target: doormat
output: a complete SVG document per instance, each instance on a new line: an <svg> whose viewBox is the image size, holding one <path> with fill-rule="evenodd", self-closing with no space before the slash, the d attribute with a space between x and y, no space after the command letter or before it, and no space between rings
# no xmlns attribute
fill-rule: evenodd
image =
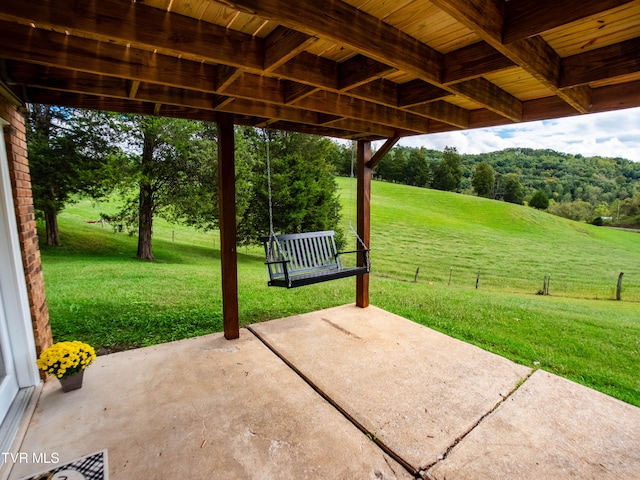
<svg viewBox="0 0 640 480"><path fill-rule="evenodd" d="M108 480L108 470L107 451L106 449L99 452L82 457L64 465L58 466L54 468L33 476L26 477L22 480Z"/></svg>

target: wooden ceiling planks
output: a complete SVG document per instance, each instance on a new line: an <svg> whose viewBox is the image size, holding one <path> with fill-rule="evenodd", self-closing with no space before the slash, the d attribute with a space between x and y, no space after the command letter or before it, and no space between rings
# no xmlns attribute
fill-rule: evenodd
<svg viewBox="0 0 640 480"><path fill-rule="evenodd" d="M286 0L110 0L75 4L72 11L63 0L45 0L27 5L19 0L3 0L0 10L0 56L3 78L18 96L30 91L35 99L52 98L75 105L109 105L111 109L213 119L217 111L235 114L239 123L279 125L287 129L352 138L381 138L495 125L636 106L640 101L634 91L640 79L640 0L567 0L568 4L582 6L567 14L552 0L532 4L526 0L465 0L329 0L323 3L300 0L293 5Z"/></svg>
<svg viewBox="0 0 640 480"><path fill-rule="evenodd" d="M347 2L356 8L388 23L393 24L388 18L397 12L407 8L411 8L412 5L424 3L416 0L371 0L366 2L358 1L354 2L350 1Z"/></svg>
<svg viewBox="0 0 640 480"><path fill-rule="evenodd" d="M385 20L390 24L444 54L479 41L477 35L463 25L457 22L449 15L438 8L430 2L417 1L399 10Z"/></svg>
<svg viewBox="0 0 640 480"><path fill-rule="evenodd" d="M512 95L524 101L549 96L550 92L539 82L531 75L519 67L513 67L503 71L486 74L485 79L495 84Z"/></svg>
<svg viewBox="0 0 640 480"><path fill-rule="evenodd" d="M557 28L542 35L549 45L563 58L569 56L610 45L631 39L638 38L640 27L640 0L622 6L610 11L585 20L580 20L561 28Z"/></svg>

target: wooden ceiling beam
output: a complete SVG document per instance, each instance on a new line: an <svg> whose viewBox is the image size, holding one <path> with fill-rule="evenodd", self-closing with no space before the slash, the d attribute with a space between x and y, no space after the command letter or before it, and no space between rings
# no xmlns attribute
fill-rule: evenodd
<svg viewBox="0 0 640 480"><path fill-rule="evenodd" d="M408 73L445 90L458 92L443 84L445 56L398 29L381 21L377 18L340 0L334 0L328 3L314 0L297 0L295 9L290 8L289 0L219 0L232 8L275 21L288 27L334 41L340 45L347 45L370 58ZM464 0L440 0L446 3L453 2L458 8L475 10L467 14L500 43L503 17L501 7L502 0L477 0L468 3ZM506 61L493 54L486 67L476 59L477 68L494 69L497 61L500 65L506 65ZM479 97L472 100L484 105L484 97ZM487 106L495 110L495 103ZM494 9L500 9L499 14L494 13ZM303 72L298 72L296 76L301 76Z"/></svg>
<svg viewBox="0 0 640 480"><path fill-rule="evenodd" d="M426 127L418 115L344 95L322 90L316 90L298 98L290 105L300 108L332 115L369 121L413 132L425 132ZM259 97L263 100L278 104L282 104L286 98L285 88L290 88L289 82L251 74L245 74L226 90L224 94L245 98Z"/></svg>
<svg viewBox="0 0 640 480"><path fill-rule="evenodd" d="M165 86L149 84L141 84L137 100L151 104L155 115L163 114L167 106L180 107L203 110L220 111L247 116L261 117L311 125L324 125L327 121L327 116L322 114L302 109L280 106L264 102L241 99L228 99L215 95L192 91L180 90ZM105 88L99 88L102 82L96 81L95 86L90 93L103 98L109 97L124 100L129 99L124 93L118 94L119 90L111 87ZM70 82L66 85L51 90L51 86L46 82L40 82L46 85L35 85L31 81L31 86L43 90L77 93L82 90Z"/></svg>
<svg viewBox="0 0 640 480"><path fill-rule="evenodd" d="M292 104L301 99L317 91L319 88L308 85L290 81L288 80L284 80L283 95L285 104Z"/></svg>
<svg viewBox="0 0 640 480"><path fill-rule="evenodd" d="M444 122L464 128L468 125L468 112L462 108L446 102L439 102L432 97L440 98L451 95L451 93L433 86L425 82L419 81L417 86L421 88L421 94L420 99L424 100L427 93L431 91L432 95L429 102L417 102L413 105L403 109L430 119ZM383 79L368 83L348 92L349 94L365 100L373 99L377 103L388 106L393 108L397 108L398 90L397 84Z"/></svg>
<svg viewBox="0 0 640 480"><path fill-rule="evenodd" d="M561 58L540 36L520 40L507 45L502 44L502 27L504 23L504 0L431 0L434 4L473 31L482 39L515 63L519 65L551 91L581 113L587 113L590 108L590 96L588 90L584 88L574 89L561 89L559 85Z"/></svg>
<svg viewBox="0 0 640 480"><path fill-rule="evenodd" d="M505 125L513 125L512 121L488 109L483 108L470 111L469 116L469 128L471 129Z"/></svg>
<svg viewBox="0 0 640 480"><path fill-rule="evenodd" d="M398 95L398 85L394 82L384 79L377 79L351 89L348 91L348 95L365 100L395 108L398 107L397 101Z"/></svg>
<svg viewBox="0 0 640 480"><path fill-rule="evenodd" d="M528 0L511 0L505 3L505 20L503 32L503 42L507 44L543 33L557 27L579 20L585 19L599 14L603 12L629 3L634 0L538 0L534 1Z"/></svg>
<svg viewBox="0 0 640 480"><path fill-rule="evenodd" d="M297 0L293 9L290 0L220 0L220 2L238 10L259 16L305 33L331 39L342 45L348 45L370 58L395 67L424 79L440 82L442 75L443 55L407 34L342 1L320 2L316 0Z"/></svg>
<svg viewBox="0 0 640 480"><path fill-rule="evenodd" d="M592 112L596 113L638 107L640 107L640 81L634 81L621 84L601 87L593 89L592 98L593 105Z"/></svg>
<svg viewBox="0 0 640 480"><path fill-rule="evenodd" d="M323 114L312 111L251 100L237 98L228 104L218 109L230 113L237 113L250 116L265 117L271 119L275 119L309 125L321 126L328 120Z"/></svg>
<svg viewBox="0 0 640 480"><path fill-rule="evenodd" d="M271 72L291 59L303 51L312 44L317 41L316 37L310 36L303 33L280 26L279 26L265 38L264 45L264 72Z"/></svg>
<svg viewBox="0 0 640 480"><path fill-rule="evenodd" d="M265 40L144 5L139 2L132 4L126 0L108 0L82 5L78 15L61 14L53 4L55 0L43 0L32 8L27 8L18 0L8 0L0 5L0 18L20 18L24 24L32 23L49 27L68 28L105 41L114 39L122 44L154 51L154 55L179 54L184 61L188 59L219 64L215 90L221 92L244 71L256 74L268 73L281 78L319 88L333 90L357 88L372 78L381 76L402 66L426 79L438 83L443 72L443 56L436 51L377 19L342 2L332 2L331 14L339 15L348 12L357 15L343 28L329 23L330 29L343 39L348 38L365 47L366 53L379 52L378 56L395 63L375 61L361 55L360 60L369 64L370 70L358 71L346 63L340 76L340 64L302 51L309 43L315 41L314 36L283 27L276 28ZM298 15L300 7L303 16L324 9L312 0L305 0L297 6L295 15L285 12L290 17ZM488 60L475 59L477 71L500 67L505 62L492 56ZM363 22L374 31L353 31L352 23ZM379 102L374 95L367 101ZM121 23L116 21L117 16L123 18ZM49 15L51 9L57 10L55 14ZM386 38L394 38L394 42L387 42ZM267 8L272 8L271 3L265 2ZM374 37L376 45L370 45ZM144 18L140 25L135 22ZM272 0L278 3L287 0Z"/></svg>
<svg viewBox="0 0 640 480"><path fill-rule="evenodd" d="M515 122L522 121L522 103L520 100L483 78L477 78L449 86L461 96L473 101L475 99L481 98L480 103L495 112Z"/></svg>
<svg viewBox="0 0 640 480"><path fill-rule="evenodd" d="M382 125L374 124L355 119L341 118L325 124L329 127L355 131L368 135L374 135L386 137L392 137L398 135L415 135L415 133L402 130Z"/></svg>
<svg viewBox="0 0 640 480"><path fill-rule="evenodd" d="M238 68L225 65L217 65L217 74L215 78L215 90L218 92L223 92L238 78L242 75L243 71Z"/></svg>
<svg viewBox="0 0 640 480"><path fill-rule="evenodd" d="M282 106L267 102L248 99L222 97L218 95L196 91L179 89L163 85L141 83L138 88L136 100L152 103L178 106L208 110L218 110L236 114L271 118L314 125L323 125L330 119L335 119L340 117L312 111L305 109ZM71 77L64 70L48 67L10 62L7 66L13 82L41 89L60 90L65 92L89 94L98 96L125 99L130 98L128 82L117 78L77 72Z"/></svg>
<svg viewBox="0 0 640 480"><path fill-rule="evenodd" d="M492 72L501 70L515 66L513 61L506 57L486 42L482 41L446 54L444 58L444 71L443 84L454 83L479 77Z"/></svg>
<svg viewBox="0 0 640 480"><path fill-rule="evenodd" d="M7 0L0 3L0 20L5 19L13 22L17 17L25 27L32 23L39 26L62 28L85 33L91 37L105 41L87 40L89 46L100 52L115 39L123 45L150 51L142 54L141 62L149 63L153 58L149 54L171 56L178 55L198 63L205 61L219 65L219 78L215 88L221 90L245 70L259 75L265 73L265 66L271 73L276 72L277 76L323 88L338 90L338 63L305 53L297 54L316 39L311 36L283 27L275 30L265 40L194 19L126 0L107 0L99 2L86 2L79 4L81 8L70 15L53 0L42 0L28 9L21 0ZM285 44L294 49L286 54L283 49ZM79 41L75 36L62 36L72 41ZM122 17L122 23L117 21L118 17Z"/></svg>
<svg viewBox="0 0 640 480"><path fill-rule="evenodd" d="M415 106L410 108L411 111L435 120L465 129L469 127L469 112L462 108L444 101L437 101Z"/></svg>
<svg viewBox="0 0 640 480"><path fill-rule="evenodd" d="M621 84L601 87L592 89L592 113L640 107L640 80ZM580 115L577 111L561 99L555 96L545 97L545 98L530 100L523 102L522 122L538 121ZM487 109L478 109L470 112L470 119L469 128L482 128L507 125L514 125L509 120Z"/></svg>
<svg viewBox="0 0 640 480"><path fill-rule="evenodd" d="M270 127L279 130L290 131L310 134L349 139L356 138L362 134L355 130L351 131L328 127L320 127L300 125L294 123L282 121L278 121L270 125ZM372 135L372 140L376 140L384 137L378 135Z"/></svg>
<svg viewBox="0 0 640 480"><path fill-rule="evenodd" d="M129 81L128 84L129 85L128 92L128 98L133 99L135 99L138 89L140 85L140 81Z"/></svg>
<svg viewBox="0 0 640 480"><path fill-rule="evenodd" d="M63 105L72 108L82 108L94 110L99 110L124 113L147 115L153 115L154 104L137 100L125 99L87 95L82 95L61 91L48 90L36 88L27 88L27 94L31 102L49 105Z"/></svg>
<svg viewBox="0 0 640 480"><path fill-rule="evenodd" d="M327 91L318 91L296 102L296 107L309 109L315 111L338 115L350 118L372 121L376 123L417 133L428 133L428 122L426 118L415 114L368 102Z"/></svg>
<svg viewBox="0 0 640 480"><path fill-rule="evenodd" d="M302 52L292 59L273 71L272 73L279 77L298 82L325 89L339 90L338 71L338 63L326 59L306 52Z"/></svg>
<svg viewBox="0 0 640 480"><path fill-rule="evenodd" d="M58 67L90 73L121 77L128 80L164 84L179 87L188 85L192 90L211 91L215 89L214 81L217 73L215 66L180 59L173 57L88 39L80 38L6 22L0 22L0 42L3 46L3 58L24 61L37 64Z"/></svg>
<svg viewBox="0 0 640 480"><path fill-rule="evenodd" d="M398 85L398 107L409 107L437 100L445 98L452 94L450 92L428 83L421 80L415 80Z"/></svg>
<svg viewBox="0 0 640 480"><path fill-rule="evenodd" d="M559 83L560 87L569 87L586 84L597 81L640 72L640 40L637 38L564 58L562 62L562 69Z"/></svg>
<svg viewBox="0 0 640 480"><path fill-rule="evenodd" d="M523 103L523 120L524 122L545 120L550 118L554 118L574 116L578 115L579 113L569 105L561 99L555 96L547 97L528 101Z"/></svg>
<svg viewBox="0 0 640 480"><path fill-rule="evenodd" d="M160 84L212 93L214 89L211 80L216 74L215 66L188 61L144 51L64 35L53 32L47 32L13 24L0 23L0 40L10 53L9 58L30 62L44 64L101 75L111 76L116 75L130 80ZM342 96L343 102L335 102L324 105L318 111L327 114L375 121L375 112L383 113L384 119L378 123L419 133L427 130L415 120L420 117L401 112L396 116L391 108ZM263 101L275 104L284 104L284 81L252 74L243 74L224 90L225 95ZM309 103L301 103L299 98L297 108L310 108Z"/></svg>
<svg viewBox="0 0 640 480"><path fill-rule="evenodd" d="M63 28L73 32L82 32L105 42L116 41L123 45L145 49L157 49L157 52L199 61L215 56L217 63L222 63L240 68L261 72L264 66L264 43L262 39L194 19L128 0L104 0L89 2L74 2L70 13L71 6L65 6L54 0L38 0L38 2L25 2L21 0L3 0L0 4L0 19L12 21L18 20L27 25L33 24L40 28Z"/></svg>
<svg viewBox="0 0 640 480"><path fill-rule="evenodd" d="M34 29L20 25L0 23L0 40L7 49L7 57L12 59L60 67L98 75L119 76L129 80L169 85L174 87L197 90L211 93L215 91L212 80L216 78L217 72L215 66L208 65L114 45ZM395 118L390 108L353 98L345 112L343 109L331 110L341 105L330 103L317 110L327 114L372 120L372 112L383 112L384 120L379 123L410 131L424 132L427 127L416 127L417 123L413 117L420 118L402 112ZM282 105L285 100L283 81L251 74L243 74L223 90L226 95L259 100ZM309 108L307 104L297 105L298 108Z"/></svg>
<svg viewBox="0 0 640 480"><path fill-rule="evenodd" d="M338 86L339 90L349 90L389 74L397 71L397 69L362 55L355 55L355 56L343 62L338 64Z"/></svg>

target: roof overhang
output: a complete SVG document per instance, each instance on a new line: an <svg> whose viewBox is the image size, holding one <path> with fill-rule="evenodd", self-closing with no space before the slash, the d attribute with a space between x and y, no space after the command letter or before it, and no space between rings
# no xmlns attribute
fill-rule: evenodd
<svg viewBox="0 0 640 480"><path fill-rule="evenodd" d="M355 139L377 139L503 125L614 110L640 106L640 0L547 0L534 2L527 0L351 0L347 1L287 0L162 0L40 1L4 0L0 4L0 44L1 78L20 101L215 121L218 112L232 113L236 123Z"/></svg>

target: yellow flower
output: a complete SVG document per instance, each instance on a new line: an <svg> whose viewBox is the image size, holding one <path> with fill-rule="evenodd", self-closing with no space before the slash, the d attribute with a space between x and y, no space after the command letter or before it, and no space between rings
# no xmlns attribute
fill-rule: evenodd
<svg viewBox="0 0 640 480"><path fill-rule="evenodd" d="M89 365L96 358L95 351L90 345L77 341L71 342L60 342L53 345L42 353L36 363L38 368L60 378L78 373Z"/></svg>

